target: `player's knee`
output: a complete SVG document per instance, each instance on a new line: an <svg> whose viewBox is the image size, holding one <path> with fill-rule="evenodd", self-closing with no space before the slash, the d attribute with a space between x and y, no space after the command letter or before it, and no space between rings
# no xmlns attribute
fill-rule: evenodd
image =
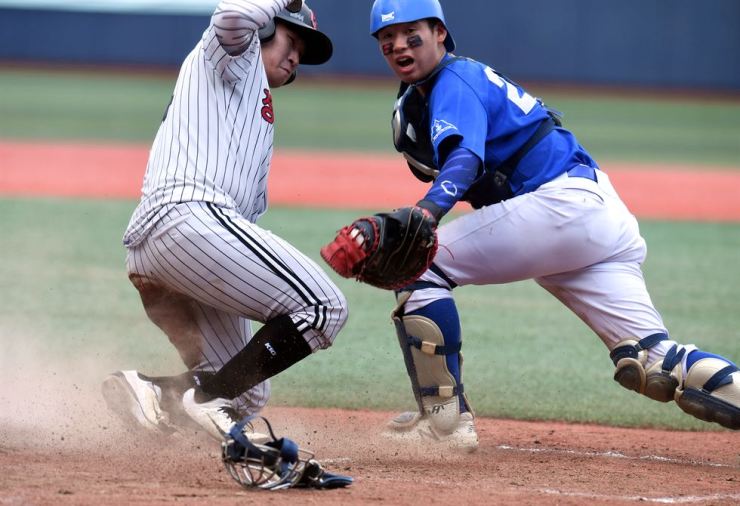
<svg viewBox="0 0 740 506"><path fill-rule="evenodd" d="M661 402L668 402L672 400L680 378L676 377L674 370L683 357L684 350L679 351L675 345L661 360L656 360L648 364L648 350L669 337L664 334L655 334L640 340L630 339L622 341L611 351L610 356L615 366L614 380L624 387Z"/></svg>
<svg viewBox="0 0 740 506"><path fill-rule="evenodd" d="M310 327L310 332L316 336L316 342L310 343L313 349L319 348L324 349L332 345L335 339L346 323L349 315L347 302L343 294L337 290L331 297L327 297L318 304L304 309L299 312L298 317L303 319L306 325Z"/></svg>

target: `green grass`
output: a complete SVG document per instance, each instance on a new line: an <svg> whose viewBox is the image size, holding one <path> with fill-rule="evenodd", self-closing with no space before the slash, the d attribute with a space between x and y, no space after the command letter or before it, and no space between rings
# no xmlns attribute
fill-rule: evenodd
<svg viewBox="0 0 740 506"><path fill-rule="evenodd" d="M124 263L125 252L119 241L134 206L134 202L51 199L1 199L0 226L4 234L0 268L0 336L5 350L34 345L39 363L73 363L83 357L94 360L96 374L123 367L141 369L153 373L179 373L180 361L165 338L145 317L137 295L126 279ZM455 291L463 324L466 388L479 414L501 417L582 421L629 426L652 426L702 430L717 428L686 416L672 403L664 406L621 388L611 378L613 367L601 342L573 315L531 281L503 286L467 287ZM644 269L652 295L674 336L736 359L740 358L740 310L740 267L736 259L740 244L740 224L711 224L646 222L641 227L651 249ZM407 408L414 405L389 314L393 301L391 294L332 275L349 299L351 317L332 349L316 354L275 378L273 404L389 409ZM318 250L339 226L359 214L354 211L276 209L271 209L260 223L297 245L320 263Z"/></svg>
<svg viewBox="0 0 740 506"><path fill-rule="evenodd" d="M179 372L183 366L164 336L146 319L137 294L126 279L121 236L135 203L114 201L0 198L0 229L3 235L0 263L0 337L5 353L0 356L0 370L28 346L38 365L95 363L86 383L96 385L103 372L124 367L164 374ZM662 405L622 389L611 379L613 367L603 346L578 319L531 281L503 286L468 287L455 291L463 325L466 388L479 414L501 417L584 421L629 426L653 426L703 430L716 427L686 417L674 404ZM151 143L172 90L175 75L0 69L0 139L38 139ZM555 92L545 89L530 89L565 114L565 122L597 159L613 161L656 161L730 166L740 170L740 102L669 97L654 100L647 97ZM736 253L740 248L740 224L644 222L641 227L651 249L644 269L652 295L674 337L739 360L740 274ZM389 409L410 408L413 403L389 313L394 300L390 294L332 275L350 302L351 318L332 348L307 359L274 379L274 404ZM390 82L326 84L304 79L287 88L275 90L276 142L279 148L391 152L389 121L396 85ZM319 262L318 249L358 211L271 209L260 224L286 238Z"/></svg>
<svg viewBox="0 0 740 506"><path fill-rule="evenodd" d="M537 88L529 91L539 95L549 104L565 113L565 123L597 160L689 163L705 166L722 165L740 168L740 102L667 96L658 100L647 97L586 93L582 91L569 93ZM151 142L174 87L175 73L155 75L115 73L0 69L0 138L64 139ZM367 83L320 83L306 79L275 91L276 127L276 144L281 148L299 148L321 150L349 150L393 152L389 125L396 85L390 81Z"/></svg>

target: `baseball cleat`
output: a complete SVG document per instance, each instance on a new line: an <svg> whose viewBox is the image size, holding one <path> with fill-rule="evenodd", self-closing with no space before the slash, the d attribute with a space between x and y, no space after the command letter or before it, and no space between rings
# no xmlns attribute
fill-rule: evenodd
<svg viewBox="0 0 740 506"><path fill-rule="evenodd" d="M473 414L466 412L461 414L457 427L450 433L443 433L434 427L429 419L416 412L403 412L389 422L387 431L382 434L389 439L402 443L425 444L429 443L453 450L458 450L466 452L473 452L478 448L479 440L475 428Z"/></svg>
<svg viewBox="0 0 740 506"><path fill-rule="evenodd" d="M405 431L411 429L418 423L422 416L420 412L416 411L407 411L401 413L392 419L388 424L388 428L394 431Z"/></svg>
<svg viewBox="0 0 740 506"><path fill-rule="evenodd" d="M198 403L195 399L195 388L190 388L183 394L182 403L185 413L212 438L222 442L227 438L231 429L241 418L233 407L231 400L220 398L216 398L203 403ZM268 435L253 431L251 424L247 424L243 431L249 441L255 444L261 444L272 440Z"/></svg>
<svg viewBox="0 0 740 506"><path fill-rule="evenodd" d="M108 376L101 385L101 391L109 409L119 417L127 426L138 429L143 429L153 433L170 434L176 431L170 424L167 413L161 409L160 404L162 393L160 388L140 376L137 371L129 370L127 371L118 371Z"/></svg>

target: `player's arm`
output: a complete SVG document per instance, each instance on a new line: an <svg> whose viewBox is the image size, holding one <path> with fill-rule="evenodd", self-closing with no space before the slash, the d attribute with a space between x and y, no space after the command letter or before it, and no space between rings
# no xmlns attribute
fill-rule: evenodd
<svg viewBox="0 0 740 506"><path fill-rule="evenodd" d="M448 153L438 176L424 198L416 204L421 207L430 211L437 222L446 214L465 193L478 176L482 161L470 150L460 145L458 137L447 138L444 148Z"/></svg>
<svg viewBox="0 0 740 506"><path fill-rule="evenodd" d="M428 108L431 126L431 138L440 171L426 195L417 205L430 210L437 221L459 201L482 172L485 149L485 137L487 129L487 114L481 100L458 74L451 72L443 72L435 84L430 97Z"/></svg>
<svg viewBox="0 0 740 506"><path fill-rule="evenodd" d="M220 43L228 54L234 56L240 54L250 45L253 35L280 11L287 7L292 11L300 10L303 0L221 0L214 12L211 22Z"/></svg>

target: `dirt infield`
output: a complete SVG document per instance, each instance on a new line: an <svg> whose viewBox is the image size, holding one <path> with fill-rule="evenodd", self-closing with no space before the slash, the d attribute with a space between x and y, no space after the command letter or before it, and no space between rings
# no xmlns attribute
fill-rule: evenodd
<svg viewBox="0 0 740 506"><path fill-rule="evenodd" d="M423 194L425 186L410 176L402 159L395 155L362 155L290 151L276 151L269 181L269 198L271 205L356 208L369 209L402 206L418 200ZM0 195L39 195L116 198L138 198L149 148L137 145L48 144L0 141ZM634 214L643 218L692 220L699 221L740 221L740 171L735 168L709 170L690 166L604 163L602 167Z"/></svg>
<svg viewBox="0 0 740 506"><path fill-rule="evenodd" d="M329 468L354 477L357 482L348 489L328 491L297 490L266 492L242 490L227 476L220 463L218 444L192 432L176 438L157 438L128 432L104 410L96 388L99 372L85 373L67 364L58 367L88 378L84 383L44 371L25 371L9 356L0 370L0 505L92 505L167 504L222 505L255 503L268 505L421 504L427 505L508 504L604 505L641 503L721 505L740 504L740 433L727 431L685 432L478 418L481 449L472 455L451 455L439 450L405 447L390 443L380 435L390 413L277 407L265 410L278 431L313 452ZM139 146L104 146L38 145L0 142L0 195L53 195L120 198L136 198L147 153ZM417 199L421 190L411 178L392 179L389 174L405 169L394 156L348 160L333 154L277 153L270 183L271 204L314 205L371 208L403 205ZM667 167L609 168L613 181L635 213L642 217L740 222L740 172L697 173L690 170L670 172ZM26 376L13 376L17 366Z"/></svg>
<svg viewBox="0 0 740 506"><path fill-rule="evenodd" d="M0 504L73 504L77 505L182 504L320 504L325 505L370 504L406 505L411 504L539 504L584 505L653 503L664 504L740 504L740 438L729 431L700 433L626 429L559 423L522 422L482 418L477 421L482 447L472 455L452 455L393 445L378 436L388 413L286 408L268 408L267 413L279 432L296 440L301 446L314 451L328 468L353 476L356 481L349 489L324 491L294 490L282 492L246 491L233 482L220 465L218 444L197 434L173 440L137 436L125 431L113 420L88 433L57 428L48 441L41 432L5 427L0 442Z"/></svg>

